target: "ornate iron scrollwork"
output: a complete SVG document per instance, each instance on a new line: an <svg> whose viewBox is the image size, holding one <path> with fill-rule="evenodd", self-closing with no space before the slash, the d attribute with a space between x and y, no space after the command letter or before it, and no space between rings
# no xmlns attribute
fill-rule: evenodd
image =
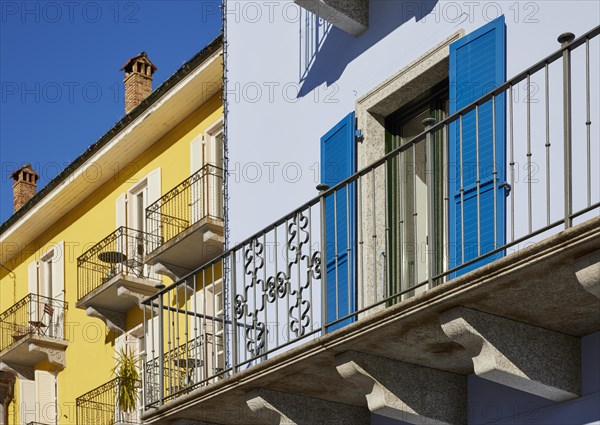
<svg viewBox="0 0 600 425"><path fill-rule="evenodd" d="M267 324L259 319L261 312L265 311L267 305L279 302L289 296L291 300L287 313L289 318L289 330L298 338L304 335L311 324L311 304L305 293L311 290L311 281L321 279L321 260L319 251L311 253L306 251L310 241L310 220L304 213L300 212L295 214L286 227L286 249L288 253L288 260L285 266L285 271L276 270L274 275L261 279L258 274L265 268L265 248L263 243L257 238L252 239L246 246L243 253L244 267L244 275L249 277L245 284L242 292L235 295L234 302L235 318L245 324L246 350L254 357L259 356L266 346ZM298 282L293 284L292 277L298 268L305 269L305 278ZM252 293L256 296L251 308L249 304L249 298Z"/></svg>

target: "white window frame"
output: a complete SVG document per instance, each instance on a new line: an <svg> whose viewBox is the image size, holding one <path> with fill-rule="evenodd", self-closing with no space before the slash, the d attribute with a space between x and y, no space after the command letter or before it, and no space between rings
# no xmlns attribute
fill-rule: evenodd
<svg viewBox="0 0 600 425"><path fill-rule="evenodd" d="M215 150L214 141L216 137L220 134L224 134L224 119L221 117L216 121L206 128L203 139L203 159L204 165L209 164L218 165L214 161L213 155L215 155ZM220 163L222 164L224 159L222 157ZM221 154L223 152L217 152Z"/></svg>
<svg viewBox="0 0 600 425"><path fill-rule="evenodd" d="M225 141L224 136L224 119L221 117L207 128L203 140L203 158L204 162L203 166L212 165L223 169L224 165L224 160L223 153ZM208 194L207 200L208 204L207 213L213 217L223 217L223 179L224 169L221 173L221 180L215 175L207 175L207 182L204 187ZM217 150L216 139L219 135L222 135L222 141L220 149Z"/></svg>

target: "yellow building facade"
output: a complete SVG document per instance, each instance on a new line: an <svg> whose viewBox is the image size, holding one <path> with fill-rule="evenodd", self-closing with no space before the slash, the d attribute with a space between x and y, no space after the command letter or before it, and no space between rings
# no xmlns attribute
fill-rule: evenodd
<svg viewBox="0 0 600 425"><path fill-rule="evenodd" d="M118 385L113 371L117 352L125 347L136 356L147 354L140 301L222 252L224 240L223 123L222 83L223 79L222 41L219 36L154 91L148 90L155 68L144 52L125 63L126 116L44 188L24 204L0 228L0 380L1 424L91 424L136 423L140 412L120 412L116 397ZM15 186L36 182L35 171L25 167L14 174Z"/></svg>

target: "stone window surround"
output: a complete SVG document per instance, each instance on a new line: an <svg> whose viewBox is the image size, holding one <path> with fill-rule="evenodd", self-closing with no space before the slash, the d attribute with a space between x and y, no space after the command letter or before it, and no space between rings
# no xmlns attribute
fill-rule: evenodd
<svg viewBox="0 0 600 425"><path fill-rule="evenodd" d="M363 139L357 143L357 169L362 169L385 155L385 118L447 78L449 70L449 45L464 35L464 30L460 29L361 97L356 102L356 111L357 129L361 129ZM379 282L385 259L379 254L385 251L385 237L378 238L375 242L369 237L363 241L362 250L358 251L358 291L359 309L374 303L385 295L383 282ZM373 209L371 202L363 201L360 206L362 217L359 233L366 235L385 235L385 208ZM373 196L369 179L375 177L376 181L383 182L385 178L384 167L380 167L364 177L366 179L358 199L370 200ZM376 189L375 198L385 197L384 193ZM380 309L376 308L364 314L369 316ZM381 199L375 205L384 205L385 201ZM373 229L373 215L375 215L375 229ZM374 251L378 256L373 259ZM364 275L364 283L360 280ZM376 282L372 277L377 276ZM377 244L374 250L373 243Z"/></svg>

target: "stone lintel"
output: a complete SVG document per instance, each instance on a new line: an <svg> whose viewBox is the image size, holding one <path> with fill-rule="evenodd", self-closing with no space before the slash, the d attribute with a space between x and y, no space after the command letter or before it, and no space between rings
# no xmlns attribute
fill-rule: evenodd
<svg viewBox="0 0 600 425"><path fill-rule="evenodd" d="M472 357L475 374L479 377L554 401L563 401L576 398L580 392L581 380L580 373L580 342L578 338L520 322L463 307L456 307L441 314L440 320L443 331L451 340L463 346Z"/></svg>
<svg viewBox="0 0 600 425"><path fill-rule="evenodd" d="M434 425L467 423L467 380L465 376L398 361L360 352L349 351L336 356L337 370L342 376L360 387L366 398L369 409L372 413L412 424Z"/></svg>

